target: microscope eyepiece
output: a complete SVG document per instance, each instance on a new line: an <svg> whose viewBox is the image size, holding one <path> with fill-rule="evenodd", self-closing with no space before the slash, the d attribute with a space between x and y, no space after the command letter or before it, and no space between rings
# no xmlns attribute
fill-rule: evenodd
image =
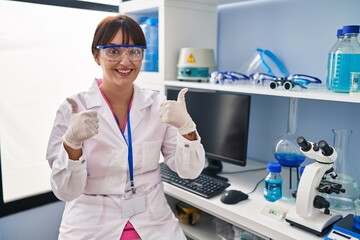
<svg viewBox="0 0 360 240"><path fill-rule="evenodd" d="M297 138L297 142L298 144L301 148L301 150L303 150L305 152L309 151L311 148L311 144L303 137L301 136Z"/></svg>
<svg viewBox="0 0 360 240"><path fill-rule="evenodd" d="M319 141L318 145L320 149L321 149L324 156L330 156L332 155L334 151L332 147L328 145L326 141L324 140L320 140L322 141Z"/></svg>

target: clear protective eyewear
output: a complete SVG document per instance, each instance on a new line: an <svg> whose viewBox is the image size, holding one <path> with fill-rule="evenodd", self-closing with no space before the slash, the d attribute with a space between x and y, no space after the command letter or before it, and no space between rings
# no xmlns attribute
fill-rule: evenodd
<svg viewBox="0 0 360 240"><path fill-rule="evenodd" d="M95 47L100 50L100 56L104 59L108 61L114 62L118 62L122 60L124 55L125 54L129 55L128 56L129 61L134 62L141 61L143 57L143 52L145 48L146 50L146 46L129 44L113 44L111 45L99 46Z"/></svg>
<svg viewBox="0 0 360 240"><path fill-rule="evenodd" d="M210 81L217 84L231 83L235 83L240 80L248 80L250 79L247 75L240 73L232 71L224 72L215 71L210 74Z"/></svg>
<svg viewBox="0 0 360 240"><path fill-rule="evenodd" d="M277 77L273 75L265 73L254 73L249 76L252 81L257 84L263 84L265 80L266 81L270 81L270 85L269 85L271 89L275 89L281 86L286 90L290 90L296 86L298 86L304 89L307 89L307 85L311 84L320 84L323 82L318 78L313 76L302 74L292 74L286 77Z"/></svg>

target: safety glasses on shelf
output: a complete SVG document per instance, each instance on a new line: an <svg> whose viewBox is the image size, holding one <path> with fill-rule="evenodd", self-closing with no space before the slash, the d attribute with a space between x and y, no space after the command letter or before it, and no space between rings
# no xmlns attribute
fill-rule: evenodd
<svg viewBox="0 0 360 240"><path fill-rule="evenodd" d="M250 79L247 75L240 73L232 71L223 72L215 71L210 74L210 81L217 84L231 83L235 83L240 80L248 80Z"/></svg>
<svg viewBox="0 0 360 240"><path fill-rule="evenodd" d="M319 78L308 75L302 74L293 74L286 77L277 77L270 74L264 73L254 73L249 76L252 81L257 84L263 84L265 80L266 81L270 81L270 85L269 85L271 89L275 89L281 86L286 90L290 90L296 86L306 89L308 85L312 83L315 84L321 84L322 82Z"/></svg>
<svg viewBox="0 0 360 240"><path fill-rule="evenodd" d="M119 45L114 44L110 45L100 46L95 47L100 50L100 56L107 61L118 62L122 60L124 56L124 54L127 54L129 61L133 62L140 61L142 60L143 56L144 49L146 49L146 46L129 44L121 44Z"/></svg>

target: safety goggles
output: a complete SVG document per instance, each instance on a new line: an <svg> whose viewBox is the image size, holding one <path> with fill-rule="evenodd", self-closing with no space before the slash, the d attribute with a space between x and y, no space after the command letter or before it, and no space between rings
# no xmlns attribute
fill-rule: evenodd
<svg viewBox="0 0 360 240"><path fill-rule="evenodd" d="M218 84L231 83L235 83L239 81L240 80L249 80L250 78L244 74L232 71L224 72L215 71L210 74L210 82L212 82Z"/></svg>
<svg viewBox="0 0 360 240"><path fill-rule="evenodd" d="M304 89L307 89L307 85L312 84L321 84L322 82L319 78L308 75L302 74L293 74L286 77L277 77L270 74L264 73L254 73L249 76L252 81L257 84L263 84L265 80L266 81L270 81L269 85L271 89L275 89L282 86L285 90L290 90L296 86L298 86Z"/></svg>
<svg viewBox="0 0 360 240"><path fill-rule="evenodd" d="M117 44L113 44L111 45L99 46L95 47L100 50L100 56L104 59L108 61L114 62L118 62L122 60L124 56L124 54L127 54L129 61L134 62L141 61L143 57L143 53L146 48L146 46L139 45L125 44L115 45Z"/></svg>

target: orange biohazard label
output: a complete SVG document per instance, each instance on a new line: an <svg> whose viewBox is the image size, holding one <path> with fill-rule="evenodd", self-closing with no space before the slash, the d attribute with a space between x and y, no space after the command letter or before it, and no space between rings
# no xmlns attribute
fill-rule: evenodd
<svg viewBox="0 0 360 240"><path fill-rule="evenodd" d="M193 55L191 53L187 59L187 63L195 63L196 61Z"/></svg>

